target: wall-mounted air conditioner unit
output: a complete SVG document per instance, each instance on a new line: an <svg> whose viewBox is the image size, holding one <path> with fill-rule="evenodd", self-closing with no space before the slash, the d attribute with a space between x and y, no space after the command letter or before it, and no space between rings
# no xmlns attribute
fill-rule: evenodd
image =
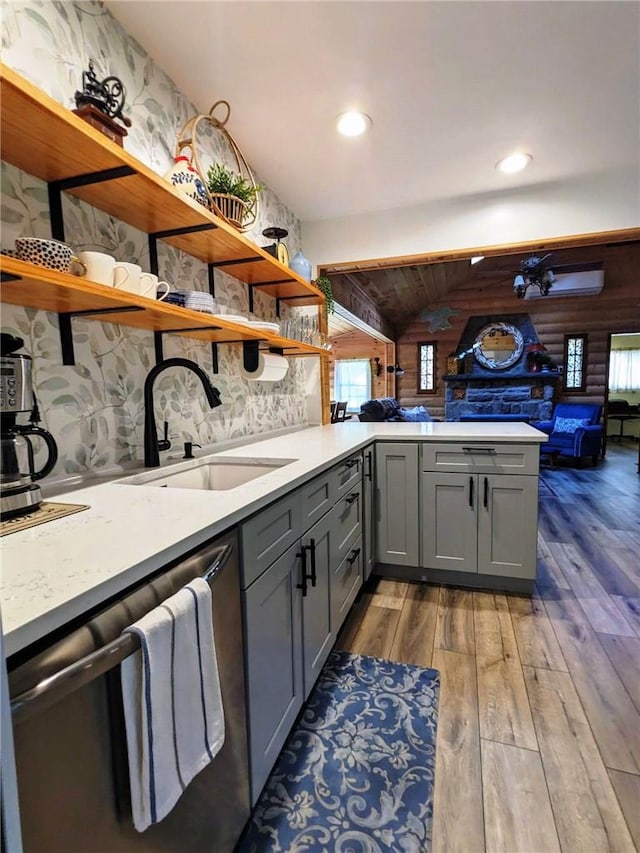
<svg viewBox="0 0 640 853"><path fill-rule="evenodd" d="M557 297L573 297L599 294L603 290L604 280L604 270L592 270L565 274L555 274L556 281L552 286L546 298ZM541 298L541 293L537 287L528 287L525 294L525 299L534 299Z"/></svg>

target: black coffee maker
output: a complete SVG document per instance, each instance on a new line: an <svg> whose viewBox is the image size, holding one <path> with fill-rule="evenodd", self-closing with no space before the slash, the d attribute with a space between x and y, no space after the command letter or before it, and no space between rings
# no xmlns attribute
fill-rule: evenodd
<svg viewBox="0 0 640 853"><path fill-rule="evenodd" d="M32 388L32 360L29 355L16 353L24 344L21 338L5 333L0 333L0 517L4 519L26 513L36 508L42 501L41 490L35 481L48 475L55 465L58 455L56 443L51 433L35 425L39 419L37 405ZM47 460L39 470L35 470L33 437L43 440L47 449ZM17 423L17 415L30 412L30 423L23 425Z"/></svg>

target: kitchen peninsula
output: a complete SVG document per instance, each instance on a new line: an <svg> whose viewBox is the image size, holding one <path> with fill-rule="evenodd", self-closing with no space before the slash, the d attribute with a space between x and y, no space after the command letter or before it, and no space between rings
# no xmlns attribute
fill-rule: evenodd
<svg viewBox="0 0 640 853"><path fill-rule="evenodd" d="M378 452L377 491L386 481L394 490L394 522L400 527L398 466L381 468L380 450L409 446L415 453L414 461L409 460L406 474L415 476L416 490L419 471L410 466L418 461L418 450L431 447L434 453L466 447L484 447L481 461L467 460L473 470L461 474L459 461L454 461L454 477L463 477L463 499L468 501L470 487L481 502L488 499L484 483L469 485L494 455L489 450L524 452L526 469L505 476L530 478L536 498L531 505L531 526L535 532L538 468L538 447L546 437L528 424L506 423L387 423L314 427L220 452L215 458L293 460L246 484L224 491L213 491L133 485L117 482L103 483L66 494L65 501L88 504L89 510L4 538L3 547L2 607L7 655L15 653L137 583L223 531L233 527L353 453L375 443ZM388 554L377 554L378 571L385 574L385 565L421 566L418 554L389 556L397 546L389 538L389 528L378 515L378 550L387 547ZM421 532L423 543L431 518L415 492L406 494L406 508L414 530ZM429 580L429 572L422 571L416 579ZM202 462L203 457L185 464L190 468ZM443 463L443 455L436 459L436 471ZM458 517L450 522L460 530ZM165 467L166 473L183 466ZM378 514L383 506L378 496ZM461 575L461 585L470 579Z"/></svg>

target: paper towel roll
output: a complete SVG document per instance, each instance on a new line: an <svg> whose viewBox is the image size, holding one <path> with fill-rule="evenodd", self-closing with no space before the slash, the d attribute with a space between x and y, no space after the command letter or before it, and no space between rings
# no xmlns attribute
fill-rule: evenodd
<svg viewBox="0 0 640 853"><path fill-rule="evenodd" d="M257 370L254 372L249 372L241 365L241 376L247 380L256 381L274 382L283 379L287 372L289 364L286 358L282 356L270 353L260 353Z"/></svg>

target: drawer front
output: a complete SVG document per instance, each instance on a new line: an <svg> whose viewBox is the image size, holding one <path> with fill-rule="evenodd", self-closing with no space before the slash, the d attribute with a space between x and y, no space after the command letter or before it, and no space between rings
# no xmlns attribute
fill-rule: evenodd
<svg viewBox="0 0 640 853"><path fill-rule="evenodd" d="M317 477L307 484L300 488L298 493L300 497L302 518L302 532L306 531L332 507L334 503L335 475L333 469Z"/></svg>
<svg viewBox="0 0 640 853"><path fill-rule="evenodd" d="M340 629L363 582L363 558L362 539L358 538L337 568L332 574L331 583L332 620L336 636Z"/></svg>
<svg viewBox="0 0 640 853"><path fill-rule="evenodd" d="M422 471L442 471L453 472L517 474L537 474L539 466L539 445L504 444L485 442L469 441L458 443L435 443L425 442L423 446Z"/></svg>
<svg viewBox="0 0 640 853"><path fill-rule="evenodd" d="M241 527L242 563L242 588L246 588L261 575L261 573L302 536L302 507L300 499L300 492L296 491L275 503L246 522Z"/></svg>
<svg viewBox="0 0 640 853"><path fill-rule="evenodd" d="M333 474L335 479L334 484L335 489L334 498L335 502L340 499L360 484L362 480L363 462L362 454L360 453L342 461L332 469Z"/></svg>
<svg viewBox="0 0 640 853"><path fill-rule="evenodd" d="M362 527L362 487L359 485L337 502L333 510L332 531L332 541L333 565L339 564L344 558L355 539L360 536Z"/></svg>

